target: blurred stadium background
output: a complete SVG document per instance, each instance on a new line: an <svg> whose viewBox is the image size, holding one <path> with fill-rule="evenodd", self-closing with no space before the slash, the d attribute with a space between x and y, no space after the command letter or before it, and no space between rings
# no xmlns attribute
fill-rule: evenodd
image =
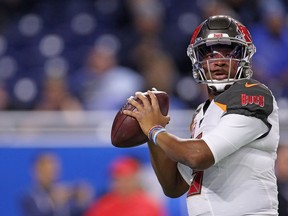
<svg viewBox="0 0 288 216"><path fill-rule="evenodd" d="M169 130L182 137L189 137L188 129L193 110L203 97L201 90L192 80L190 60L186 56L186 50L193 29L207 16L217 14L227 14L238 18L250 29L258 51L255 56L255 77L266 83L273 91L279 103L281 130L281 144L288 144L288 63L287 59L288 31L287 0L184 0L180 2L176 0L26 0L0 0L0 165L0 216L20 216L19 200L23 192L32 182L30 169L33 156L39 152L48 150L56 153L62 160L63 172L61 178L65 181L73 182L82 179L92 184L97 194L103 193L108 188L107 173L107 166L112 159L120 155L134 155L147 167L147 184L154 187L147 190L157 191L157 196L164 201L171 216L186 215L185 198L173 199L164 198L149 164L149 157L147 149L144 145L136 148L126 149L118 149L111 146L110 139L110 130L118 105L102 108L88 108L86 99L79 95L79 89L82 84L83 68L87 63L91 49L100 44L107 45L116 53L118 64L132 70L143 78L144 83L140 90L146 89L153 85L169 92L171 96L171 122L168 126ZM44 89L50 77L64 79L65 86L60 90L67 91L58 103L64 102L68 95L78 102L77 108L62 105L56 106L42 106L47 93ZM166 81L172 86L168 87L161 82L161 74L156 78L147 73L156 67L146 56L163 56L169 68L173 67L172 75L173 81ZM106 104L107 95L102 95L101 102L98 98L97 104ZM122 81L115 79L115 83L108 82L110 87ZM165 72L170 75L166 67L159 67ZM59 89L54 91L59 94ZM58 84L52 82L52 86Z"/></svg>

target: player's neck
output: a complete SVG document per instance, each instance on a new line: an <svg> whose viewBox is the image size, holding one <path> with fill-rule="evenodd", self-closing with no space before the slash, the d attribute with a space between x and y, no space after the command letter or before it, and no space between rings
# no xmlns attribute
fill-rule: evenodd
<svg viewBox="0 0 288 216"><path fill-rule="evenodd" d="M211 102L215 97L214 95L209 94L208 97L208 98Z"/></svg>
<svg viewBox="0 0 288 216"><path fill-rule="evenodd" d="M217 95L222 94L218 92L211 89L212 88L207 87L208 93L208 98L211 102Z"/></svg>

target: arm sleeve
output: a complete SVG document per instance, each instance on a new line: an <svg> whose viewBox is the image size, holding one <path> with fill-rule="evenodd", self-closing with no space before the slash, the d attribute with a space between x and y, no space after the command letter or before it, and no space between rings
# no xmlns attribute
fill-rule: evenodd
<svg viewBox="0 0 288 216"><path fill-rule="evenodd" d="M265 123L261 120L257 118L243 115L234 114L231 114L223 116L218 126L210 132L204 135L202 138L204 140L211 150L215 160L215 164L227 156L238 150L240 148L246 145L260 137L268 131L269 129Z"/></svg>

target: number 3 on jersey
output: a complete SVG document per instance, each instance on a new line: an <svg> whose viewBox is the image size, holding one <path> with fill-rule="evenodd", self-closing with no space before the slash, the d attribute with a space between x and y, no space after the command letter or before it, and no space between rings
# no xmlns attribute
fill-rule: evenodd
<svg viewBox="0 0 288 216"><path fill-rule="evenodd" d="M202 171L193 171L193 175L192 173L193 179L187 194L187 197L199 194L201 194L202 183L203 177L204 172Z"/></svg>
<svg viewBox="0 0 288 216"><path fill-rule="evenodd" d="M201 194L202 183L203 179L204 171L193 171L192 175L193 179L191 183L190 187L187 194L187 197L199 194ZM202 137L202 133L200 133L196 138L200 139Z"/></svg>

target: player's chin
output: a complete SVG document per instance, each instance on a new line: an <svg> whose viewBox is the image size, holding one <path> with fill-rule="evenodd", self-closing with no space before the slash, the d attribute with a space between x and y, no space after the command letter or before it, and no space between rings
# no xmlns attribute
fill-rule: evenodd
<svg viewBox="0 0 288 216"><path fill-rule="evenodd" d="M213 74L212 76L213 80L221 81L222 80L226 80L228 78L227 74Z"/></svg>

